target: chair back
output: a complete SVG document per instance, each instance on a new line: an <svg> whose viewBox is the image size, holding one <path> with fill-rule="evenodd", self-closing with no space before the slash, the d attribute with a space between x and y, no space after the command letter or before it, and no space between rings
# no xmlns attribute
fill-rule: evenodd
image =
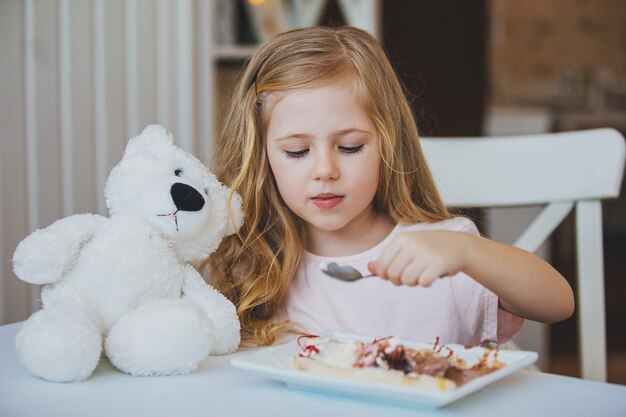
<svg viewBox="0 0 626 417"><path fill-rule="evenodd" d="M625 148L624 137L615 129L593 129L580 131L519 136L454 138L422 138L421 144L435 181L446 205L453 207L510 207L545 205L543 209L520 236L513 245L534 253L548 238L572 209L576 207L577 297L578 333L582 375L586 379L606 381L606 344L604 279L601 200L619 197L624 170Z"/></svg>

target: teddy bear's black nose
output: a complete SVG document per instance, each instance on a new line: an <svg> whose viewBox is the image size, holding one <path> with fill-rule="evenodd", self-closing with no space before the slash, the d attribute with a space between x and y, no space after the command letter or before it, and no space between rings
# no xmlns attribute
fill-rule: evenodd
<svg viewBox="0 0 626 417"><path fill-rule="evenodd" d="M203 208L205 201L201 194L195 188L183 183L174 183L171 187L170 193L177 209L184 211L198 211Z"/></svg>

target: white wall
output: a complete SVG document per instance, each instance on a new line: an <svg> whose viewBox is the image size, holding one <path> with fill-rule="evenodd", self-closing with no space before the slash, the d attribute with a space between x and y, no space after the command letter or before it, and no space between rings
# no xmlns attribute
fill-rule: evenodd
<svg viewBox="0 0 626 417"><path fill-rule="evenodd" d="M213 2L209 0L2 0L0 4L0 197L0 252L2 261L0 269L0 324L23 320L38 307L38 289L19 281L12 272L10 260L18 241L37 228L44 227L61 217L81 212L106 214L102 193L103 185L110 169L120 159L127 139L137 135L147 123L161 123L174 134L179 146L192 151L207 163L213 129L212 91L213 87L211 21Z"/></svg>

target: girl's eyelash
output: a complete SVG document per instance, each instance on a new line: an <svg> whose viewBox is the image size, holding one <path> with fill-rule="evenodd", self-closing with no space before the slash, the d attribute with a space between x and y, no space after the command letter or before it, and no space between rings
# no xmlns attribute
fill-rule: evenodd
<svg viewBox="0 0 626 417"><path fill-rule="evenodd" d="M346 146L340 146L338 147L341 152L345 154L356 154L362 152L364 148L364 145L360 145L352 147ZM301 158L307 155L310 149L304 149L297 151L283 151L287 158Z"/></svg>
<svg viewBox="0 0 626 417"><path fill-rule="evenodd" d="M307 149L302 149L304 150L294 151L284 151L285 155L289 158L299 158L303 157L307 154L309 150Z"/></svg>
<svg viewBox="0 0 626 417"><path fill-rule="evenodd" d="M339 148L343 153L350 154L356 154L362 152L364 148L364 145L361 145L353 147L340 146Z"/></svg>

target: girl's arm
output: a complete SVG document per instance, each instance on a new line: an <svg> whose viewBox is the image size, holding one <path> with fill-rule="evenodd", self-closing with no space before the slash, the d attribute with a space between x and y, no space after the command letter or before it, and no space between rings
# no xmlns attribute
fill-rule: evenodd
<svg viewBox="0 0 626 417"><path fill-rule="evenodd" d="M381 278L386 279L397 285L417 285L430 286L438 277L451 276L462 271L499 296L501 308L518 316L535 321L551 323L566 319L572 315L574 308L574 299L572 289L562 275L543 259L531 253L514 247L462 232L450 231L416 231L401 233L387 246L376 263L370 264L370 270Z"/></svg>
<svg viewBox="0 0 626 417"><path fill-rule="evenodd" d="M463 271L499 296L501 308L518 316L537 321L551 323L557 322L570 317L574 310L574 296L571 288L563 276L547 262L534 254L518 248L479 237L468 235L467 258Z"/></svg>

